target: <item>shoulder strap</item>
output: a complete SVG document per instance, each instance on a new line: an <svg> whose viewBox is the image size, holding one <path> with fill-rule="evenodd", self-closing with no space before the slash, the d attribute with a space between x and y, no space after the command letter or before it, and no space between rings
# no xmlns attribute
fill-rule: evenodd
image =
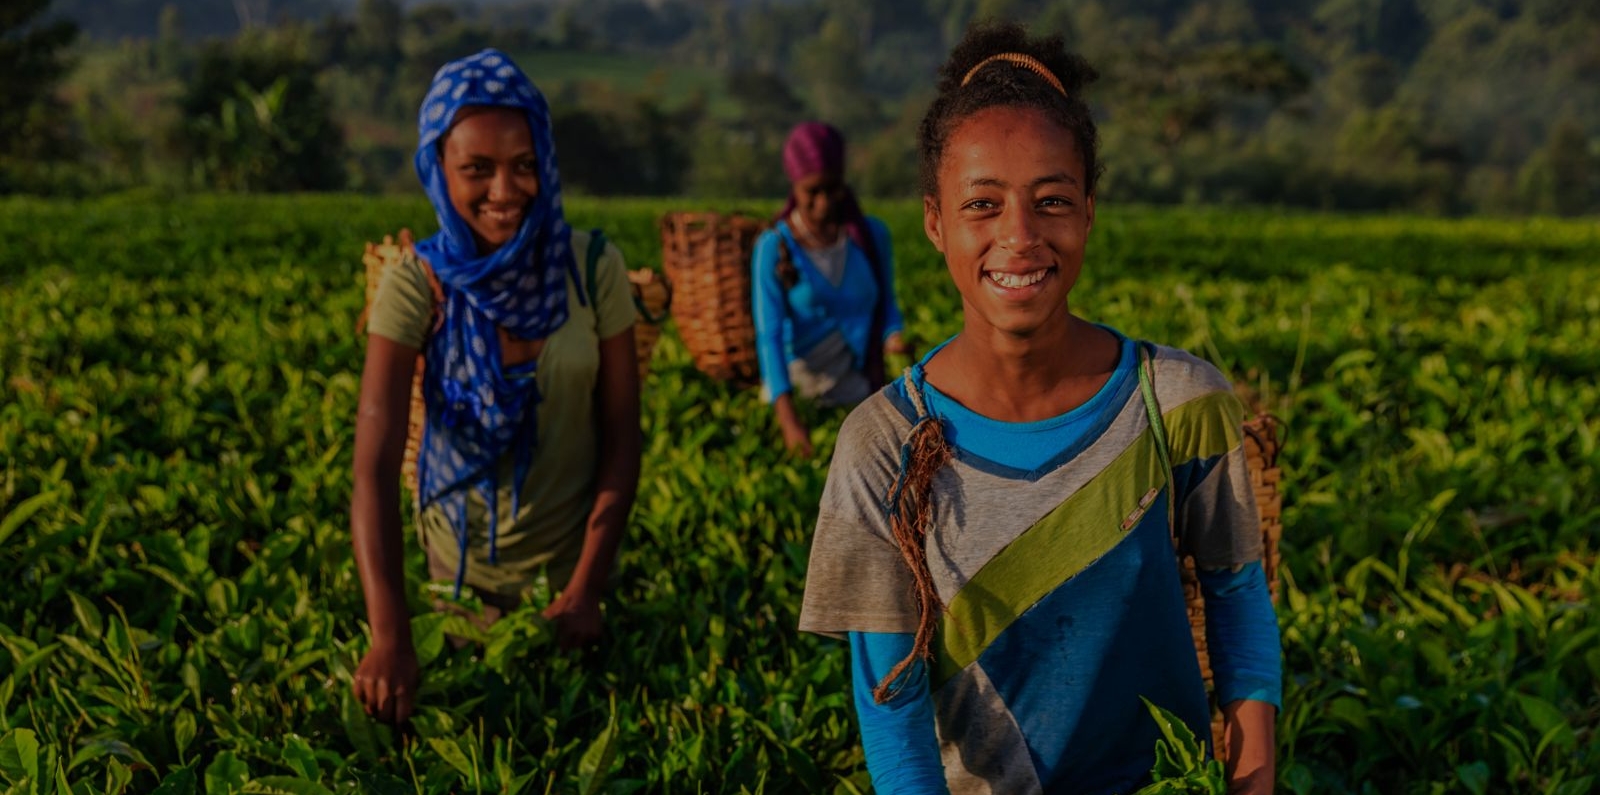
<svg viewBox="0 0 1600 795"><path fill-rule="evenodd" d="M1165 474L1168 493L1168 510L1169 530L1175 547L1179 544L1178 532L1175 521L1175 502L1177 498L1174 475L1168 438L1154 386L1154 364L1149 343L1136 343L1138 347L1140 357L1139 380L1140 391L1146 408L1150 428L1156 439L1157 453Z"/></svg>
<svg viewBox="0 0 1600 795"><path fill-rule="evenodd" d="M599 259L603 255L607 240L603 231L599 227L591 230L586 256L585 282L583 289L591 304L595 304L595 286L597 278L597 271Z"/></svg>

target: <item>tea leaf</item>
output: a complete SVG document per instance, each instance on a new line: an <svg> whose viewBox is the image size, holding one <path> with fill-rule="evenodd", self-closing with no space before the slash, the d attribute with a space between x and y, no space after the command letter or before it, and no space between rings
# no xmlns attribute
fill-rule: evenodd
<svg viewBox="0 0 1600 795"><path fill-rule="evenodd" d="M190 767L184 766L171 771L162 779L160 785L152 791L152 795L194 795L196 788L196 778L193 771Z"/></svg>
<svg viewBox="0 0 1600 795"><path fill-rule="evenodd" d="M255 779L246 784L242 790L243 795L333 795L332 791L316 782L284 776L269 776Z"/></svg>
<svg viewBox="0 0 1600 795"><path fill-rule="evenodd" d="M242 792L250 779L248 766L231 751L221 751L207 767L204 774L205 795L237 795Z"/></svg>
<svg viewBox="0 0 1600 795"><path fill-rule="evenodd" d="M4 519L0 519L0 544L2 544L28 520L44 508L61 499L63 492L59 491L51 491L34 495L23 500L8 512Z"/></svg>
<svg viewBox="0 0 1600 795"><path fill-rule="evenodd" d="M609 775L617 753L618 726L615 693L611 697L611 710L606 727L583 754L579 762L578 771L578 788L581 795L597 795L604 786Z"/></svg>

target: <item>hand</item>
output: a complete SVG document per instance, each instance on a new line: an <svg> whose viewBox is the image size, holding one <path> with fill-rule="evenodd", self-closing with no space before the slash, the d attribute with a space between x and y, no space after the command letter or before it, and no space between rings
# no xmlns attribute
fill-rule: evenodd
<svg viewBox="0 0 1600 795"><path fill-rule="evenodd" d="M804 458L809 458L815 453L809 436L809 432L801 422L796 421L791 423L783 423L782 430L786 448L793 453Z"/></svg>
<svg viewBox="0 0 1600 795"><path fill-rule="evenodd" d="M892 355L911 355L911 348L909 344L905 342L900 332L894 332L887 337L884 343L884 353Z"/></svg>
<svg viewBox="0 0 1600 795"><path fill-rule="evenodd" d="M576 589L568 588L543 611L543 616L555 624L559 647L564 651L581 650L595 645L602 635L604 624L598 599L580 594Z"/></svg>
<svg viewBox="0 0 1600 795"><path fill-rule="evenodd" d="M378 720L398 726L406 722L412 714L415 696L420 677L418 660L413 645L408 641L400 644L376 644L362 659L353 677L353 692L368 714Z"/></svg>

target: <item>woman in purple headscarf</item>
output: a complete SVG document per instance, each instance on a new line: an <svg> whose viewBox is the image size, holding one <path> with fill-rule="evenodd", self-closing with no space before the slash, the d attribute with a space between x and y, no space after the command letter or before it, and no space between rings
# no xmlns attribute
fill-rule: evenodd
<svg viewBox="0 0 1600 795"><path fill-rule="evenodd" d="M784 144L784 167L791 184L790 196L774 227L759 238L752 257L754 322L764 396L774 407L788 448L807 457L813 452L808 431L795 408L794 393L826 405L849 405L859 402L884 385L884 353L909 353L901 337L903 323L893 290L892 248L887 228L879 219L866 217L844 180L845 142L838 129L821 122L806 122L795 127Z"/></svg>
<svg viewBox="0 0 1600 795"><path fill-rule="evenodd" d="M466 587L482 602L488 622L521 604L523 591L540 575L561 593L545 610L565 649L591 644L602 632L600 605L636 488L640 459L639 395L632 329L634 313L621 254L597 235L571 229L564 219L549 107L531 81L503 53L490 49L442 66L420 108L416 169L441 228L384 273L372 302L356 432L351 520L352 538L373 640L354 676L355 694L370 714L402 723L411 711L419 673L405 598L399 486L415 362L422 353L425 423L417 463L416 522L432 577L454 582L457 595Z"/></svg>

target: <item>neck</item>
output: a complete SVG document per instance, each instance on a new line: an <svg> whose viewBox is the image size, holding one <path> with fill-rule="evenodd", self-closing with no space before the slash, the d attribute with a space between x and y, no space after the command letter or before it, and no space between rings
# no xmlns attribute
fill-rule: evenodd
<svg viewBox="0 0 1600 795"><path fill-rule="evenodd" d="M797 206L790 214L789 218L791 226L801 239L802 244L807 244L813 247L823 247L837 242L840 232L840 226L837 222L830 220L814 226L805 217Z"/></svg>
<svg viewBox="0 0 1600 795"><path fill-rule="evenodd" d="M928 377L941 391L976 412L1001 421L1030 422L1057 416L1087 401L1106 381L1117 362L1116 339L1108 332L1063 310L1047 325L1026 336L1010 334L985 324L966 323L962 333L928 364Z"/></svg>

